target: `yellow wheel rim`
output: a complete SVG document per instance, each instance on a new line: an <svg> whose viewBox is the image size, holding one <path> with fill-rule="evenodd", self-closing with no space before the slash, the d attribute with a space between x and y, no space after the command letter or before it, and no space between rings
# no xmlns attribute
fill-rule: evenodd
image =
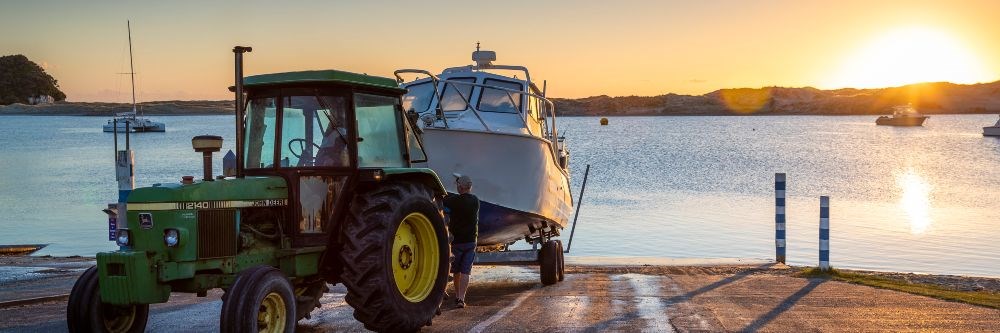
<svg viewBox="0 0 1000 333"><path fill-rule="evenodd" d="M136 306L116 306L108 304L102 304L104 326L108 332L126 332L131 329L135 321L137 313Z"/></svg>
<svg viewBox="0 0 1000 333"><path fill-rule="evenodd" d="M271 292L265 296L259 307L259 311L257 317L258 331L272 333L281 332L285 332L285 319L287 315L287 308L285 303L281 296L275 292Z"/></svg>
<svg viewBox="0 0 1000 333"><path fill-rule="evenodd" d="M440 264L439 259L438 238L430 219L420 213L411 213L404 218L395 233L392 246L392 270L395 283L402 296L409 301L415 303L422 301L428 297L432 290L437 278L438 269Z"/></svg>

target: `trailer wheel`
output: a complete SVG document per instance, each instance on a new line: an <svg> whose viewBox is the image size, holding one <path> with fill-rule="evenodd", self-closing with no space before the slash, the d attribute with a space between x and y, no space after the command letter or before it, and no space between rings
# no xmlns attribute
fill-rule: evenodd
<svg viewBox="0 0 1000 333"><path fill-rule="evenodd" d="M96 265L85 271L73 286L67 305L67 321L69 332L114 332L119 333L130 332L144 332L148 318L148 305L144 304L124 306L108 304L101 301L99 289L99 277Z"/></svg>
<svg viewBox="0 0 1000 333"><path fill-rule="evenodd" d="M557 283L559 279L559 257L558 244L553 240L544 242L539 254L540 270L540 278L543 285L551 285Z"/></svg>
<svg viewBox="0 0 1000 333"><path fill-rule="evenodd" d="M386 184L356 196L352 202L345 222L342 258L344 268L341 278L348 291L345 301L354 308L354 317L364 324L365 328L375 331L414 331L430 323L442 301L447 278L449 248L443 219L438 210L431 190L425 186L413 183L399 182Z"/></svg>
<svg viewBox="0 0 1000 333"><path fill-rule="evenodd" d="M296 323L296 306L294 294L291 284L281 271L269 266L258 266L243 271L238 276L223 303L220 326L222 332L266 332L270 333L285 332L294 332Z"/></svg>
<svg viewBox="0 0 1000 333"><path fill-rule="evenodd" d="M565 270L564 251L563 246L561 240L555 240L557 245L558 259L558 281L564 281L565 277Z"/></svg>
<svg viewBox="0 0 1000 333"><path fill-rule="evenodd" d="M320 300L325 293L329 291L329 289L325 281L319 281L295 289L296 303L296 321L306 318L311 318L311 312L315 309L321 306Z"/></svg>

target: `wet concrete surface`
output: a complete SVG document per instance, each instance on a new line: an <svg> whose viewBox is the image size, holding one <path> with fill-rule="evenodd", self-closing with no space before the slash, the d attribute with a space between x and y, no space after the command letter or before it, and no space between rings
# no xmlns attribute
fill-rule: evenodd
<svg viewBox="0 0 1000 333"><path fill-rule="evenodd" d="M913 331L1000 332L1000 310L833 281L791 277L780 266L766 265L718 266L594 266L568 266L566 281L552 286L543 286L538 282L537 269L532 267L475 267L466 308L455 308L453 296L447 296L441 313L424 332L591 332L612 331L643 332L706 332L729 331L796 332L827 331ZM203 298L175 293L170 303L151 306L148 330L152 332L217 332L221 292L216 291ZM26 306L0 308L0 332L22 332L65 331L65 302L49 302ZM322 299L322 307L314 311L311 318L300 321L296 330L302 332L352 332L365 330L353 317L351 307L344 302L345 288L335 285Z"/></svg>

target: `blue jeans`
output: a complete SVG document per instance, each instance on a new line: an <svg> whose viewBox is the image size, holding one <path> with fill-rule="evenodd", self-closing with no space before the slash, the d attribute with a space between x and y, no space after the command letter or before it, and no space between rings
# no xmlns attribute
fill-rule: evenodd
<svg viewBox="0 0 1000 333"><path fill-rule="evenodd" d="M460 273L468 275L470 274L476 254L475 250L476 246L475 241L470 243L452 244L451 249L453 257L453 261L451 267L451 273Z"/></svg>

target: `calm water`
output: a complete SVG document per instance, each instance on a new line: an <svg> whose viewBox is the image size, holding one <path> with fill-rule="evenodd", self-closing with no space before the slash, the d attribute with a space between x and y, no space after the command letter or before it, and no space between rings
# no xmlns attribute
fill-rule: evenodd
<svg viewBox="0 0 1000 333"><path fill-rule="evenodd" d="M596 118L560 118L560 127L571 146L575 191L579 189L585 164L593 165L573 247L573 255L720 258L774 258L773 176L776 171L788 174L788 262L810 266L817 263L819 195L831 195L831 264L836 267L1000 277L1000 208L1000 140L981 136L981 127L994 123L997 116L934 116L921 128L875 127L873 117L786 116L782 117L646 117L612 118L609 126L599 126ZM115 199L112 135L99 131L104 117L0 117L0 243L52 243L39 254L86 255L115 248L106 238L106 219L100 209ZM233 145L231 116L153 117L168 124L168 132L133 135L138 186L178 181L182 175L200 175L200 157L190 149L190 137L202 134L223 135L228 149Z"/></svg>

